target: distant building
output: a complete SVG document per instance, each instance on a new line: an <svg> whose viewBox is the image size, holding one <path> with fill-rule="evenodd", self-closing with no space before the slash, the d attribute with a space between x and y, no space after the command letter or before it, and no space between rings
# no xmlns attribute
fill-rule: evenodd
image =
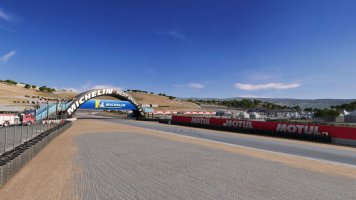
<svg viewBox="0 0 356 200"><path fill-rule="evenodd" d="M344 121L347 123L356 123L356 110L352 112L345 116L344 117Z"/></svg>
<svg viewBox="0 0 356 200"><path fill-rule="evenodd" d="M300 118L303 119L313 119L314 114L311 112L304 112L304 111L300 113Z"/></svg>

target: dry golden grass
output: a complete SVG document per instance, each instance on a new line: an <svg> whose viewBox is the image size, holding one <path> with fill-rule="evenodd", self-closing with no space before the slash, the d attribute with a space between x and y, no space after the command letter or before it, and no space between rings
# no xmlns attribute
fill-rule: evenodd
<svg viewBox="0 0 356 200"><path fill-rule="evenodd" d="M36 96L52 98L60 98L58 99L67 98L71 98L75 96L77 94L71 92L56 94L57 93L52 93L36 91L35 89L27 89L23 87L19 86L11 85L3 83L0 83L0 104L12 104L14 100L18 101L22 101L26 100L26 95L31 96Z"/></svg>
<svg viewBox="0 0 356 200"><path fill-rule="evenodd" d="M158 110L166 111L164 110L175 111L196 111L201 110L200 106L196 104L190 102L179 100L174 99L172 100L165 96L161 96L154 94L150 94L138 92L129 92L130 95L135 98L136 101L140 104L156 104L163 107L155 108L153 109Z"/></svg>
<svg viewBox="0 0 356 200"><path fill-rule="evenodd" d="M36 91L35 89L27 89L21 86L10 85L4 83L0 83L0 104L13 104L15 100L20 102L29 100L30 101L37 101L37 100L25 97L26 95L31 96L38 96L42 97L63 99L76 97L77 93L71 92L52 93ZM155 104L161 106L158 108L154 108L155 110L164 111L200 111L202 110L199 105L189 102L180 100L170 99L165 96L161 96L154 94L149 94L137 92L129 92L130 95L135 98L136 101L140 104ZM108 96L101 96L103 97L98 97L98 99L116 99ZM22 103L14 105L20 106L24 105Z"/></svg>

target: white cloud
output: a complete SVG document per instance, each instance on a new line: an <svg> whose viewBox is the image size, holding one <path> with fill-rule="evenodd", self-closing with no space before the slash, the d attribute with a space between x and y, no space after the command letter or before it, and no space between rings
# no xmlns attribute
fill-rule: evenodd
<svg viewBox="0 0 356 200"><path fill-rule="evenodd" d="M10 51L10 52L0 57L0 63L2 63L6 62L12 57L16 54L16 51Z"/></svg>
<svg viewBox="0 0 356 200"><path fill-rule="evenodd" d="M7 14L1 9L0 10L0 19L5 19L3 20L9 21L10 20L10 16Z"/></svg>
<svg viewBox="0 0 356 200"><path fill-rule="evenodd" d="M197 89L201 89L205 88L205 85L198 83L190 83L186 84L177 84L173 86L179 88L184 88Z"/></svg>
<svg viewBox="0 0 356 200"><path fill-rule="evenodd" d="M257 84L248 84L236 83L235 86L238 89L243 90L247 90L249 91L254 90L258 90L275 89L279 90L284 89L291 89L300 87L300 84L298 83L292 83L288 84L282 83L275 83Z"/></svg>
<svg viewBox="0 0 356 200"><path fill-rule="evenodd" d="M168 32L157 32L157 34L170 36L173 37L183 40L184 39L186 39L186 36L183 34L177 31L170 31Z"/></svg>
<svg viewBox="0 0 356 200"><path fill-rule="evenodd" d="M95 85L95 86L91 88L93 89L101 89L110 88L114 88L120 90L122 90L122 88L111 85Z"/></svg>

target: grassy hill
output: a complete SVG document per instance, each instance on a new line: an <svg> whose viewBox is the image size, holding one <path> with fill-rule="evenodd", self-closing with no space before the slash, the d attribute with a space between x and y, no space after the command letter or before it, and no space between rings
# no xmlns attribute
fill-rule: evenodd
<svg viewBox="0 0 356 200"><path fill-rule="evenodd" d="M12 110L14 110L27 108L28 109L37 105L38 102L45 102L49 99L70 99L76 96L77 93L66 91L57 91L52 93L39 91L35 89L30 88L30 89L25 88L22 86L16 85L0 82L0 110L8 110L5 108L13 107L17 108ZM139 92L127 92L134 97L139 104L154 104L159 106L158 108L154 108L155 110L164 111L197 111L201 110L199 105L184 100L180 100L159 95ZM100 99L114 99L116 98L101 96Z"/></svg>
<svg viewBox="0 0 356 200"><path fill-rule="evenodd" d="M154 108L155 110L166 111L196 111L201 109L200 106L194 103L183 100L175 99L170 99L170 98L166 96L162 96L154 94L145 93L139 92L128 92L131 96L135 98L136 101L140 104L156 104L160 106L158 108Z"/></svg>
<svg viewBox="0 0 356 200"><path fill-rule="evenodd" d="M190 98L195 101L198 100L215 100L219 101L228 100L236 100L240 101L244 99L257 100L270 103L277 104L277 105L290 107L299 106L303 109L306 108L317 108L319 109L330 108L330 106L336 105L347 104L356 101L356 99L301 99L281 98L257 98L239 97L236 97L232 98ZM188 98L183 98L186 99Z"/></svg>
<svg viewBox="0 0 356 200"><path fill-rule="evenodd" d="M32 96L55 99L59 99L72 98L76 95L76 93L63 91L51 93L38 91L34 89L27 89L21 86L8 84L4 83L0 83L0 104L11 104L15 102L13 101L22 101L33 100Z"/></svg>
<svg viewBox="0 0 356 200"><path fill-rule="evenodd" d="M317 108L319 109L330 108L330 106L335 105L347 104L352 102L356 100L354 99L296 99L270 98L264 98L260 99L257 99L263 101L272 103L280 105L283 105L291 107L299 105L302 108Z"/></svg>

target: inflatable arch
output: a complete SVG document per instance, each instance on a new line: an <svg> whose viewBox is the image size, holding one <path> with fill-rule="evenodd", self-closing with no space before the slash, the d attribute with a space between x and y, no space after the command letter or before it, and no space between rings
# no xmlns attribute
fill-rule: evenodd
<svg viewBox="0 0 356 200"><path fill-rule="evenodd" d="M144 117L144 112L141 106L135 101L133 97L122 91L114 88L106 88L104 89L96 89L87 91L77 95L69 105L65 111L65 113L69 116L67 117L72 116L72 115L82 104L91 99L96 97L103 96L109 96L114 97L120 100L123 100L128 101L133 104L136 109L137 110L133 110L135 117L140 118L140 117Z"/></svg>

